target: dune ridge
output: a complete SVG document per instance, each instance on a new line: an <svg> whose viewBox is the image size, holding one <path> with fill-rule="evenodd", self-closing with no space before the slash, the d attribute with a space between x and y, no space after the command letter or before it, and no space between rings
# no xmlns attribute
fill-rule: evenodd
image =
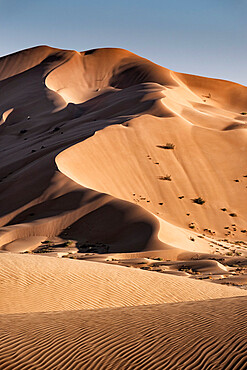
<svg viewBox="0 0 247 370"><path fill-rule="evenodd" d="M44 235L48 237L59 235L63 229L80 219L83 225L87 211L78 210L67 222L62 222L58 214L45 219L42 214L38 215L31 208L36 207L38 214L42 205L52 202L57 209L63 207L66 215L71 211L62 204L60 196L75 198L68 188L76 189L82 196L91 193L69 179L137 205L148 211L151 224L158 223L161 231L156 228L153 235L162 242L153 248L162 250L162 243L177 247L183 243L187 250L210 251L198 238L194 244L189 241L191 233L187 225L198 220L194 231L202 233L204 229L213 230L219 238L226 236L236 240L245 240L247 234L240 234L246 223L246 211L244 205L246 197L246 186L245 181L246 161L243 155L246 141L246 117L240 114L246 110L246 87L230 82L187 75L170 71L123 49L97 49L79 53L42 46L22 51L0 59L0 72L2 97L0 109L2 117L0 146L3 160L0 171L1 209L1 242L2 246L19 238ZM232 222L230 213L238 215L236 232L226 232L224 228ZM191 198L203 196L207 200L203 207L193 206ZM172 236L177 226L183 229L180 240L176 243ZM176 148L167 152L157 147L171 141ZM172 182L162 182L159 178L167 174L171 176ZM145 239L141 250L149 249L151 244ZM223 161L224 154L232 152L227 161ZM60 169L66 176L58 172L54 160ZM131 159L126 157L126 151L131 153ZM28 220L26 214L35 214ZM105 172L98 172L103 165ZM226 208L227 212L223 213L220 208ZM91 146L99 148L92 152ZM20 92L19 85L25 86ZM211 167L213 162L217 172ZM202 176L196 176L202 170ZM146 202L139 199L146 198Z"/></svg>
<svg viewBox="0 0 247 370"><path fill-rule="evenodd" d="M89 261L77 261L65 259L55 259L51 257L23 255L4 253L0 259L1 268L0 309L1 314L33 312L93 309L111 307L136 306L141 305L178 302L200 300L247 295L247 291L237 288L224 286L177 276L167 275L135 269Z"/></svg>
<svg viewBox="0 0 247 370"><path fill-rule="evenodd" d="M247 214L246 206L247 182L246 142L247 138L247 87L231 82L178 73L157 65L126 50L114 48L94 49L82 52L39 46L0 58L0 323L0 369L238 369L245 369L247 356L246 350ZM221 284L235 284L241 287L227 286Z"/></svg>

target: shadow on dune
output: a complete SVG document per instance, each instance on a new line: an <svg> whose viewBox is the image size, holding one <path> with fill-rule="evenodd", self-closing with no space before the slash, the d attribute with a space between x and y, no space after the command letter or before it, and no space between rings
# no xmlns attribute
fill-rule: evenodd
<svg viewBox="0 0 247 370"><path fill-rule="evenodd" d="M28 225L28 235L38 235L42 230L51 235L60 235L64 229L71 225L70 229L66 231L66 238L110 243L113 251L141 251L150 247L162 249L162 244L157 240L158 224L154 216L140 207L127 202L119 201L113 202L112 197L108 197L104 194L96 195L92 190L86 190L58 171L55 162L55 157L65 149L90 137L97 131L114 124L123 124L132 119L146 114L157 117L176 117L175 113L161 102L164 97L164 90L173 91L177 87L192 91L198 96L210 92L217 103L223 106L238 104L236 110L243 111L246 100L245 88L234 84L174 73L127 51L119 49L94 49L81 53L43 47L23 51L0 59L0 112L1 116L0 137L0 153L1 157L0 176L0 221L2 234L9 230L18 229L18 237L22 238L22 224ZM238 96L238 90L241 94L240 103L236 103ZM232 125L228 130L240 127Z"/></svg>
<svg viewBox="0 0 247 370"><path fill-rule="evenodd" d="M64 238L68 238L77 240L79 245L89 242L94 243L103 243L109 246L109 252L114 253L140 252L141 251L155 249L164 249L164 244L158 240L156 235L159 228L159 223L149 213L134 205L128 202L117 200L109 200L107 203L92 211L86 214L61 233L60 236Z"/></svg>
<svg viewBox="0 0 247 370"><path fill-rule="evenodd" d="M26 210L20 213L11 220L4 226L7 226L29 222L31 222L36 219L42 220L40 219L58 216L66 211L69 212L78 209L83 203L89 201L86 188L84 191L82 190L68 192L64 194L53 199L49 199ZM96 193L90 197L90 202L96 201L103 196Z"/></svg>
<svg viewBox="0 0 247 370"><path fill-rule="evenodd" d="M246 124L242 123L233 123L229 125L222 130L225 131L226 131L238 129L245 129L247 128Z"/></svg>

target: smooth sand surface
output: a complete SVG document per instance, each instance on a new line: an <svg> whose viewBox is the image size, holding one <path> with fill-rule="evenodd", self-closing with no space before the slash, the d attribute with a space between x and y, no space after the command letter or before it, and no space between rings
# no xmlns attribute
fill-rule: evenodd
<svg viewBox="0 0 247 370"><path fill-rule="evenodd" d="M1 332L0 368L8 369L244 369L246 365L247 223L246 197L247 193L247 87L231 82L177 73L157 65L126 50L109 48L80 52L40 46L18 52L0 59L0 308Z"/></svg>

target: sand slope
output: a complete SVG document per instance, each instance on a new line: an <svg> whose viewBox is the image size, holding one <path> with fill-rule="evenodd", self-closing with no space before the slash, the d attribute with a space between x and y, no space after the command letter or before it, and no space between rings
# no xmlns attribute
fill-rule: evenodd
<svg viewBox="0 0 247 370"><path fill-rule="evenodd" d="M219 237L225 237L226 231L225 226L229 226L234 222L237 226L236 234L241 240L246 237L239 230L246 228L246 209L245 204L247 193L247 181L243 176L246 170L246 157L244 153L247 138L241 130L223 131L209 130L191 125L178 118L159 119L146 115L128 122L128 127L113 126L96 133L93 137L66 150L57 156L56 161L59 169L74 180L82 185L133 202L158 216L161 220L188 230L191 222L195 224L194 231L201 233L206 229L211 230ZM176 231L171 227L160 236L164 242L171 243L168 233L172 234ZM175 145L174 150L168 150L157 147L168 142ZM191 200L200 196L206 201L203 205L194 204ZM183 240L183 246L191 250L194 244L189 241ZM230 216L233 212L238 216L234 218ZM224 159L231 150L230 158ZM163 180L168 174L170 181ZM239 182L233 181L240 178ZM226 207L226 211L221 210Z"/></svg>
<svg viewBox="0 0 247 370"><path fill-rule="evenodd" d="M138 204L137 228L133 227L132 236L140 237L139 224L145 223L144 237L136 243L136 251L165 248L169 245L188 250L209 252L209 247L199 239L193 243L189 240L195 231L199 233L209 230L214 236L242 240L246 238L246 234L240 232L246 228L246 155L246 117L243 113L247 110L247 92L246 87L229 82L176 73L122 49L99 49L82 52L60 50L43 46L22 51L0 59L1 115L0 136L1 164L0 171L0 219L1 225L0 242L3 247L14 240L37 236L58 236L66 228L77 223L77 227L71 229L68 238L84 241L107 243L114 252L134 251L135 247L128 242L128 238L121 238L122 244L117 246L116 235L126 231L125 223L133 224L131 217L132 211ZM101 220L118 219L124 204L124 222L116 222L107 236L103 236L98 223L89 223L95 232L85 236L84 231L93 211L101 215ZM114 202L114 207L103 206L113 198L106 198L102 192L117 198ZM202 197L206 202L203 206L193 204L192 199ZM176 146L171 150L161 149L168 142ZM80 185L98 190L100 195L85 188ZM226 230L232 223L236 225L235 230ZM195 225L193 232L188 228L192 221ZM171 181L161 180L167 175L171 176ZM118 203L118 198L133 203ZM106 223L105 230L110 230Z"/></svg>
<svg viewBox="0 0 247 370"><path fill-rule="evenodd" d="M0 259L0 276L1 280L0 293L0 313L15 313L72 310L105 308L106 307L119 307L200 300L247 295L247 291L237 288L224 286L177 276L167 275L136 269L94 262L57 259L51 257L10 254L3 253Z"/></svg>
<svg viewBox="0 0 247 370"><path fill-rule="evenodd" d="M21 51L0 59L0 322L0 369L246 369L246 290L194 279L199 273L231 282L246 282L247 210L246 206L247 184L247 88L235 83L173 72L125 50L107 48L79 52L42 46ZM30 254L40 243L44 254L51 247L51 256L64 253L64 249L83 255L88 261L55 258ZM147 266L147 256L159 273L134 267ZM108 264L102 263L106 258L111 260Z"/></svg>
<svg viewBox="0 0 247 370"><path fill-rule="evenodd" d="M196 302L136 307L104 309L91 311L75 311L71 312L0 315L1 324L0 339L1 358L0 363L1 368L16 369L133 369L232 369L245 369L247 357L246 346L246 297Z"/></svg>

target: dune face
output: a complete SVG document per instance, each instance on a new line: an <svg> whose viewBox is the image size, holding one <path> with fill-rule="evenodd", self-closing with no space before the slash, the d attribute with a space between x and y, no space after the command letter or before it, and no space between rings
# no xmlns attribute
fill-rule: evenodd
<svg viewBox="0 0 247 370"><path fill-rule="evenodd" d="M157 65L126 50L109 48L80 52L40 46L0 58L0 268L1 368L76 369L244 369L246 360L245 311L247 280L247 210L246 206L247 184L247 88L231 82L177 73Z"/></svg>
<svg viewBox="0 0 247 370"><path fill-rule="evenodd" d="M246 157L246 117L242 113L246 111L247 97L246 88L230 82L179 74L156 65L127 51L119 49L99 49L80 53L49 48L44 46L27 50L2 58L0 62L1 114L0 138L1 142L1 229L0 242L3 247L16 239L44 235L48 237L57 236L67 227L77 222L76 233L70 232L69 238L81 241L107 242L115 252L129 252L153 249L164 249L168 245L195 251L209 251L208 245L198 240L191 244L191 232L205 232L209 236L226 237L232 240L245 240L246 234L240 232L246 227ZM99 214L104 223L119 217L124 206L125 211L121 222L116 222L108 236L103 237L95 224L89 226L94 228L95 239L90 235L82 236L78 230L86 224L91 213ZM123 237L114 237L128 228L130 214L136 214L131 221L132 234L138 235L142 229L143 237L133 246L124 246ZM199 205L191 201L200 197L205 200L205 204ZM138 205L138 210L133 212L131 204ZM189 224L194 224L194 229L190 231ZM236 230L230 229L234 222ZM177 232L180 238L172 237ZM104 225L104 231L110 228Z"/></svg>
<svg viewBox="0 0 247 370"><path fill-rule="evenodd" d="M0 268L1 286L1 301L0 314L33 312L64 311L130 306L136 306L152 304L169 303L188 301L197 301L209 299L232 297L247 294L246 290L241 291L235 287L228 287L204 281L198 281L182 277L163 274L157 274L137 269L130 269L120 266L109 265L97 262L81 261L76 261L65 259L56 259L44 256L14 255L2 254Z"/></svg>

